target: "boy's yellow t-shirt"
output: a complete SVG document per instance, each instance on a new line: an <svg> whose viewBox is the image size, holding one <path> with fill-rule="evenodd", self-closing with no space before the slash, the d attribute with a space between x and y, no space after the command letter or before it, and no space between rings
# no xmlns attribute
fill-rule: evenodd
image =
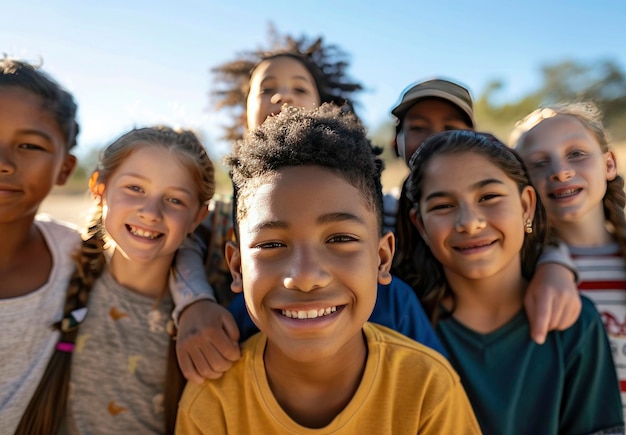
<svg viewBox="0 0 626 435"><path fill-rule="evenodd" d="M363 327L368 347L368 358L362 380L353 398L341 413L326 428L312 429L299 425L286 414L275 399L269 387L263 361L263 353L266 343L266 336L259 332L244 343L240 360L220 379L207 381L200 385L188 383L179 406L176 434L316 434L349 433L438 434L477 434L481 433L469 402L458 377L445 358L438 353L388 328L367 322Z"/></svg>

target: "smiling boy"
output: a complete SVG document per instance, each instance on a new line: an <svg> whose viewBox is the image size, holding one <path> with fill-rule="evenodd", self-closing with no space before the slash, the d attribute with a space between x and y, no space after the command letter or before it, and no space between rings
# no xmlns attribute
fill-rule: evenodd
<svg viewBox="0 0 626 435"><path fill-rule="evenodd" d="M236 226L239 244L229 243L226 254L233 278L232 291L244 293L247 309L260 331L243 344L242 357L221 379L207 381L200 386L188 384L179 407L177 433L412 433L481 433L458 377L441 355L385 327L366 322L375 305L377 285L391 281L389 270L394 249L394 235L382 232L380 169L364 131L353 115L342 114L340 109L325 105L313 111L293 108L286 109L247 135L237 148L237 154L229 157L236 194Z"/></svg>

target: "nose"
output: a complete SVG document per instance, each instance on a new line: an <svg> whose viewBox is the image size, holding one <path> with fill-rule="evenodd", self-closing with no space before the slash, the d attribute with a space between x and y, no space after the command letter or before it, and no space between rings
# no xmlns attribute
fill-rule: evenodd
<svg viewBox="0 0 626 435"><path fill-rule="evenodd" d="M486 221L484 217L477 208L469 205L460 205L455 226L455 230L460 233L474 234L483 230L486 226Z"/></svg>
<svg viewBox="0 0 626 435"><path fill-rule="evenodd" d="M11 154L10 150L0 147L0 173L4 175L9 175L15 172L16 168L15 163Z"/></svg>
<svg viewBox="0 0 626 435"><path fill-rule="evenodd" d="M161 202L160 198L145 198L138 211L139 216L140 218L149 222L157 222L161 221L162 217L162 209Z"/></svg>
<svg viewBox="0 0 626 435"><path fill-rule="evenodd" d="M551 174L550 179L553 181L558 181L563 182L568 180L573 177L574 171L567 163L555 160L551 164Z"/></svg>
<svg viewBox="0 0 626 435"><path fill-rule="evenodd" d="M285 104L293 104L293 93L287 89L278 89L272 96L270 100L272 104L276 104L280 105Z"/></svg>
<svg viewBox="0 0 626 435"><path fill-rule="evenodd" d="M294 249L290 262L288 270L283 283L285 288L307 292L326 287L330 282L332 277L326 266L324 256L317 253L314 247L307 246Z"/></svg>

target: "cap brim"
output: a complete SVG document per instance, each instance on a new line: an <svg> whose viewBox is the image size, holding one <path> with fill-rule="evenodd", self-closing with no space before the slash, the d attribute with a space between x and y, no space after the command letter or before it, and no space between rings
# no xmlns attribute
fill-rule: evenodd
<svg viewBox="0 0 626 435"><path fill-rule="evenodd" d="M465 101L447 92L436 89L420 89L405 96L402 103L392 109L391 113L400 120L401 120L410 108L419 101L428 98L440 98L450 102L461 109L467 116L471 122L471 127L475 129L475 122L473 116L473 110Z"/></svg>

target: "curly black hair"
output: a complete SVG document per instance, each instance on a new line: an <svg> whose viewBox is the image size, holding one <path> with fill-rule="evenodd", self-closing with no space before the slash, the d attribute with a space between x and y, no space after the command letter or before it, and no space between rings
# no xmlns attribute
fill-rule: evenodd
<svg viewBox="0 0 626 435"><path fill-rule="evenodd" d="M362 90L363 86L346 75L346 70L349 65L347 54L335 44L324 44L322 37L318 37L312 40L305 35L297 38L287 35L280 35L270 26L270 38L269 48L260 48L256 50L240 52L235 59L210 69L217 87L210 94L217 110L230 108L233 116L233 122L225 127L224 139L233 142L242 139L245 131L246 100L249 90L249 81L256 67L265 60L281 56L288 56L301 62L313 77L320 95L321 103L329 102L344 107L344 110L354 111L354 103L351 98L355 92Z"/></svg>
<svg viewBox="0 0 626 435"><path fill-rule="evenodd" d="M249 132L243 140L238 142L234 153L225 157L225 163L230 166L236 201L236 221L246 216L247 211L245 199L254 192L256 187L266 181L282 168L305 165L313 165L328 168L360 190L367 204L376 214L380 233L382 234L382 189L380 176L385 164L377 156L378 150L371 145L364 128L355 115L343 111L335 105L326 103L313 110L291 107L284 108L279 115L269 118L259 127Z"/></svg>

